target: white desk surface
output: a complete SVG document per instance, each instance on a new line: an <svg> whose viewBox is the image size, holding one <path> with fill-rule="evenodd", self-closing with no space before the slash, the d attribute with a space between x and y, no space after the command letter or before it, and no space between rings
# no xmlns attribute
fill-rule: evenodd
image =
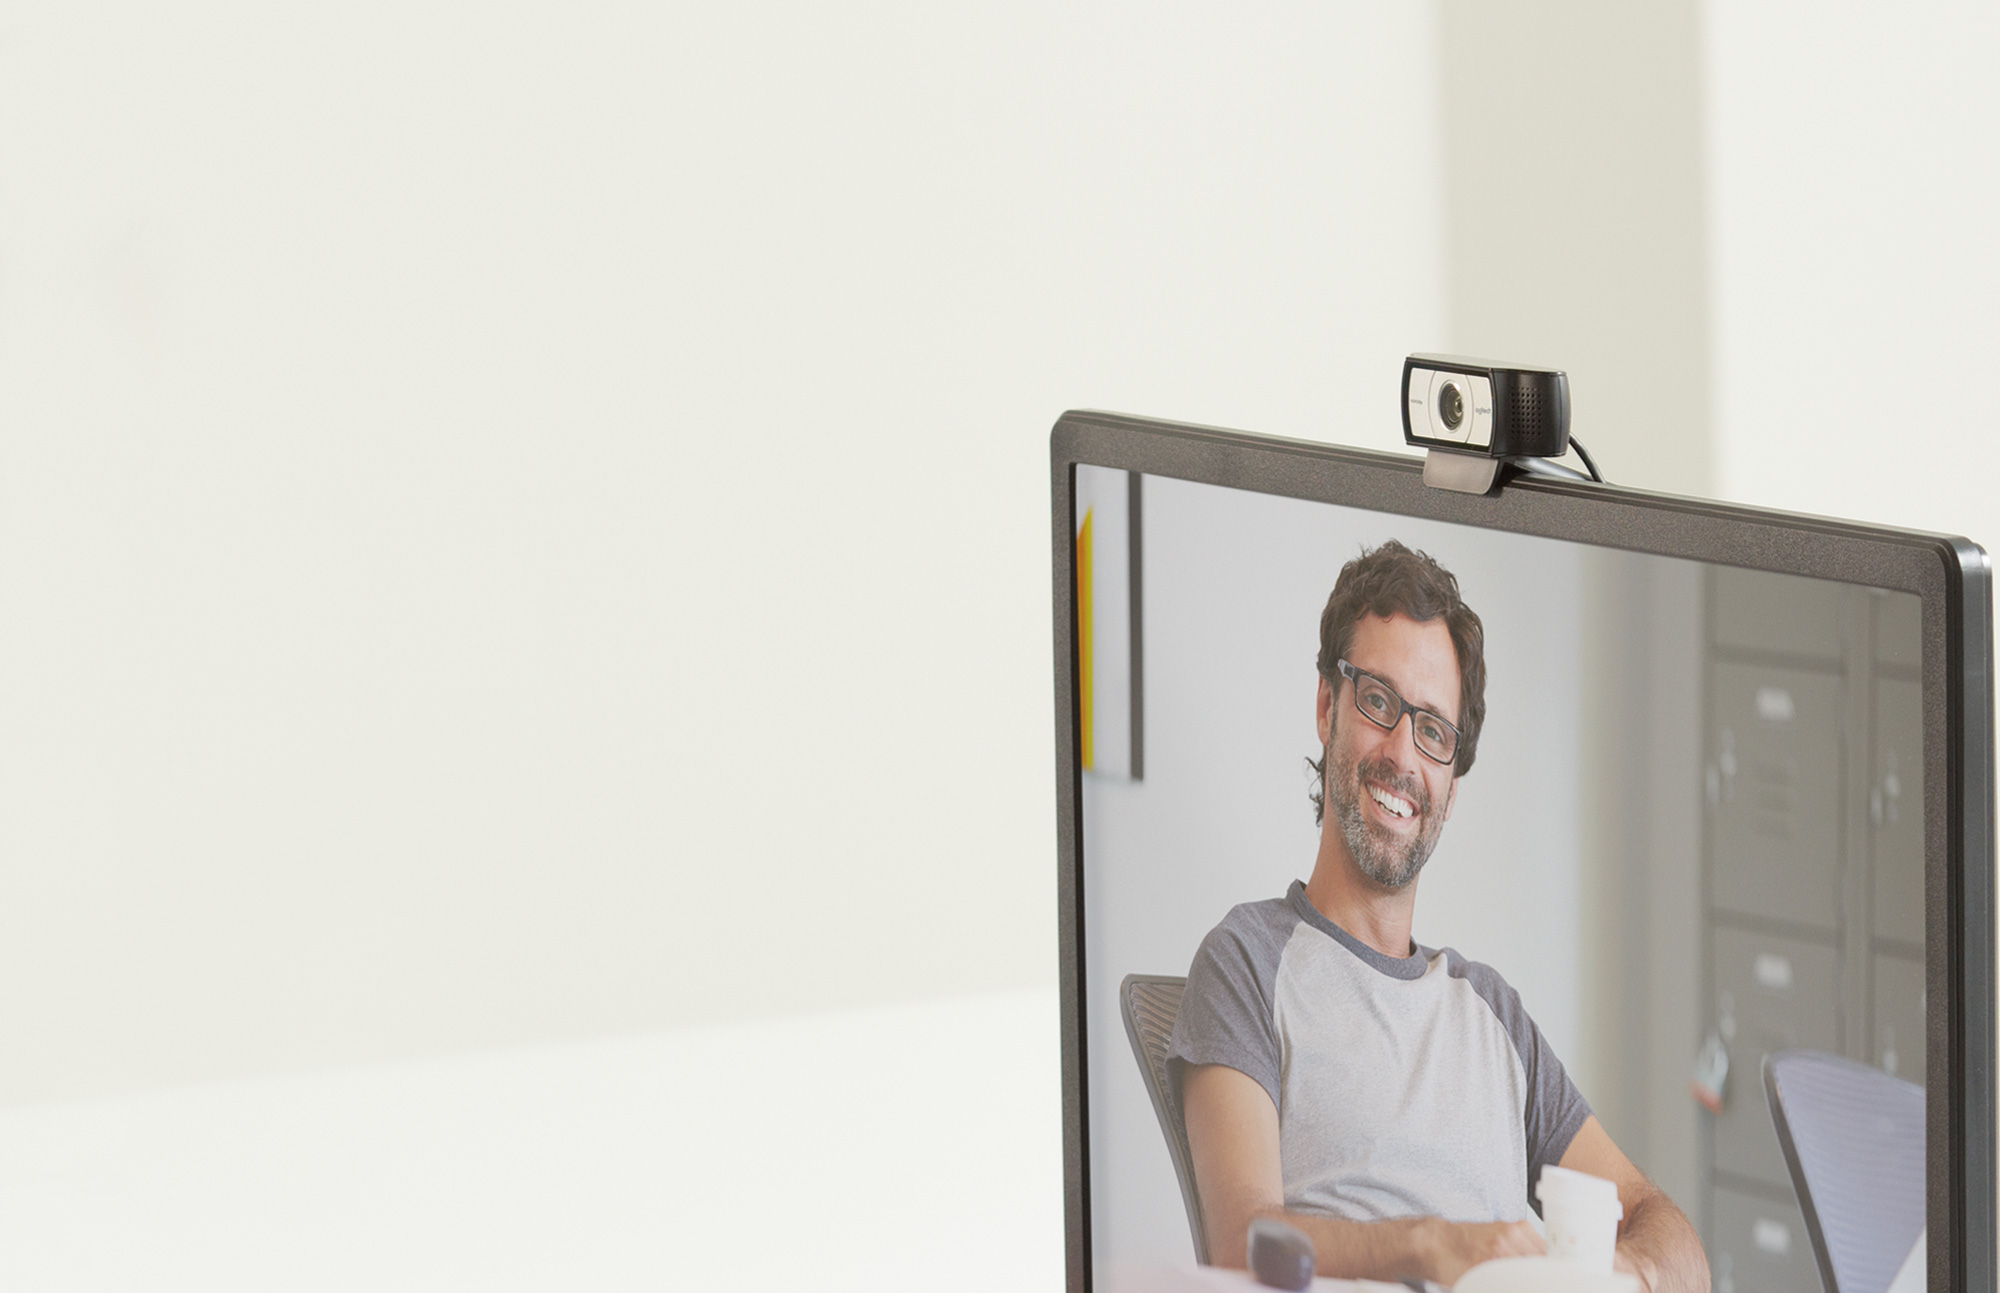
<svg viewBox="0 0 2000 1293"><path fill-rule="evenodd" d="M1062 1155L1056 991L1052 988L460 1056L254 1078L74 1102L0 1108L0 1290L45 1293L338 1291L772 1289L867 1293L938 1288L1012 1293L1063 1287Z"/></svg>

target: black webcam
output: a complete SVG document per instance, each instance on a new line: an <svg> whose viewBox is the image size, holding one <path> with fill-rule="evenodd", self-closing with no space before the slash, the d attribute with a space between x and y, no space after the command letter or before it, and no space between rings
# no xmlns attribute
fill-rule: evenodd
<svg viewBox="0 0 2000 1293"><path fill-rule="evenodd" d="M1539 476L1581 476L1565 467L1546 462L1574 448L1588 470L1588 479L1602 481L1588 454L1570 436L1570 395L1565 372L1540 366L1502 364L1457 356L1413 354L1404 361L1402 387L1405 442L1426 448L1425 481L1433 486L1471 493L1486 493L1493 488L1503 464Z"/></svg>
<svg viewBox="0 0 2000 1293"><path fill-rule="evenodd" d="M1406 443L1497 457L1562 457L1569 445L1570 401L1566 373L1557 369L1496 363L1460 357L1416 353L1405 360L1403 372L1404 430Z"/></svg>

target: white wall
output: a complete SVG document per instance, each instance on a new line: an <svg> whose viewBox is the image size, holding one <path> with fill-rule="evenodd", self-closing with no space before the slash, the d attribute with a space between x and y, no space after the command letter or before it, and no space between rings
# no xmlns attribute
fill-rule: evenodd
<svg viewBox="0 0 2000 1293"><path fill-rule="evenodd" d="M1713 492L1716 454L1711 403L1712 348L1707 207L1704 200L1701 11L1695 0L1606 5L1591 0L1448 0L1440 9L1438 50L1451 343L1459 352L1563 367L1571 379L1574 430L1611 481L1697 496Z"/></svg>
<svg viewBox="0 0 2000 1293"><path fill-rule="evenodd" d="M1054 980L1046 433L1065 406L1112 407L1360 444L1393 445L1397 362L1444 332L1431 8L1381 5L701 6L349 4L250 9L210 1L164 9L122 2L14 7L0 49L0 471L0 1103Z"/></svg>
<svg viewBox="0 0 2000 1293"><path fill-rule="evenodd" d="M1984 161L2000 128L2000 92L1985 65L2000 19L1990 5L1930 1L1896 8L1767 0L1604 6L1585 0L1527 0L1505 6L1446 0L1439 11L1438 76L1452 346L1563 365L1571 374L1577 428L1613 480L1644 487L1949 531L2000 543L2000 504L1988 483L2000 458L1985 373L2000 337L2000 250L1987 232L2000 178Z"/></svg>
<svg viewBox="0 0 2000 1293"><path fill-rule="evenodd" d="M2000 176L1989 162L2000 130L2000 90L1991 74L1990 52L2000 40L2000 13L1989 4L1929 2L1896 7L1734 1L1704 4L1709 221L1713 228L1719 490L1724 497L1965 534L1989 546L2000 545L2000 438L1993 431L1995 353L2000 353L2000 245L1991 234Z"/></svg>

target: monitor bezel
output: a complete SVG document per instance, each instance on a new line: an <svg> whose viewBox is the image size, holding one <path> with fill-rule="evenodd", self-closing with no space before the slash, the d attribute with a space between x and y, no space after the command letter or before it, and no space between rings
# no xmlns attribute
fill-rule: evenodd
<svg viewBox="0 0 2000 1293"><path fill-rule="evenodd" d="M1984 549L1964 538L1669 495L1587 481L1519 475L1485 496L1456 493L1423 484L1423 458L1106 412L1069 411L1051 432L1061 1054L1067 1287L1075 1293L1091 1288L1086 1006L1083 996L1080 731L1076 700L1074 468L1088 465L1604 547L1913 593L1922 599L1921 689L1924 726L1927 1091L1945 1090L1946 1100L1926 1100L1930 1287L1957 1291L1995 1288L1994 712L1991 567Z"/></svg>

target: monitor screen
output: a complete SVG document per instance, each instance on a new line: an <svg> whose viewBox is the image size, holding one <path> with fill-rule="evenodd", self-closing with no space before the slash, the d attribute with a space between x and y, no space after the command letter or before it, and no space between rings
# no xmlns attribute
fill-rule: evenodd
<svg viewBox="0 0 2000 1293"><path fill-rule="evenodd" d="M1244 1201L1212 1198L1268 1145L1286 1214L1363 1222L1433 1214L1464 1222L1524 1221L1548 1243L1534 1177L1600 1132L1687 1217L1717 1290L1816 1289L1828 1260L1888 1283L1907 1265L1946 1288L1992 1266L1990 652L1983 553L1968 543L1567 482L1516 479L1485 498L1426 489L1411 459L1098 415L1068 415L1055 435L1066 1045L1071 1287L1141 1287L1199 1263L1242 1264ZM1880 1118L1901 1155L1876 1152L1868 1243L1842 1250L1836 1199L1801 1200L1797 1173L1812 1168L1811 1108L1776 1117L1791 1055L1882 1085ZM1215 1112L1260 1107L1276 1117L1246 1130Z"/></svg>

